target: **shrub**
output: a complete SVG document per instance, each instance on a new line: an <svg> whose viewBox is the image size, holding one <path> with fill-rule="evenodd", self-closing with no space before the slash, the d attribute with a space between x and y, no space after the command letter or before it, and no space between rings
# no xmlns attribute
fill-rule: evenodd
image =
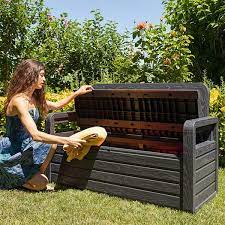
<svg viewBox="0 0 225 225"><path fill-rule="evenodd" d="M217 117L219 120L219 154L220 164L221 166L225 166L225 86L223 83L220 87L218 86L213 86L212 84L208 83L207 84L210 88L210 115L213 116ZM57 101L70 95L72 91L66 90L59 93L55 93L47 92L46 94L46 98L51 101ZM63 124L56 127L56 131L59 132L67 130L67 131L70 130L77 129L76 123L71 123L67 124ZM0 135L4 135L5 133L5 116L0 115ZM71 103L66 106L62 109L58 110L59 111L74 111L74 101L71 102ZM39 124L38 122L38 127L40 130L44 130L45 125L45 121L44 120L40 120ZM5 97L0 97L0 112L2 112L3 108L3 104L5 100Z"/></svg>
<svg viewBox="0 0 225 225"><path fill-rule="evenodd" d="M0 136L4 135L6 131L6 119L2 112L5 99L5 97L0 97ZM70 95L71 93L71 91L67 90L63 91L60 91L62 92L56 94L54 93L47 92L46 94L46 98L49 100L54 102L66 97ZM63 124L56 127L56 131L70 130L76 128L76 124L72 123L68 123L70 124ZM70 103L62 109L56 111L73 111L74 109L74 103L73 101ZM44 131L45 126L45 122L41 117L37 124L39 129L43 131Z"/></svg>
<svg viewBox="0 0 225 225"><path fill-rule="evenodd" d="M193 60L193 66L190 71L194 73L193 74L196 81L202 81L203 76L205 72L207 77L217 84L219 84L221 76L224 76L225 67L224 60L225 39L224 24L224 17L225 13L224 0L163 0L165 8L165 17L169 25L175 30L179 30L181 24L185 25L186 29L186 33L190 35L194 38L190 45L190 49L192 53L195 57Z"/></svg>
<svg viewBox="0 0 225 225"><path fill-rule="evenodd" d="M48 84L51 89L57 92L66 89L72 89L78 86L82 83L104 82L114 80L115 76L119 78L117 70L119 66L115 62L118 57L126 58L128 42L128 38L127 34L120 34L117 30L117 24L112 21L105 22L103 17L99 11L92 11L93 18L87 19L80 23L75 20L69 20L66 13L62 13L59 18L54 17L49 9L44 7L44 0L38 0L34 1L28 0L16 0L10 1L0 0L0 89L0 95L5 89L15 67L22 59L29 58L33 58L42 62L46 65L47 77ZM129 61L126 61L126 68ZM107 81L104 77L108 77Z"/></svg>
<svg viewBox="0 0 225 225"><path fill-rule="evenodd" d="M133 38L135 42L136 52L133 58L133 62L138 62L142 69L142 81L149 82L174 82L191 81L191 74L189 70L189 67L191 64L192 55L189 49L189 45L191 41L191 36L185 33L185 27L181 25L179 30L175 31L175 30L168 31L166 25L161 21L160 25L155 25L147 23L139 23L133 33Z"/></svg>
<svg viewBox="0 0 225 225"><path fill-rule="evenodd" d="M217 117L219 120L219 154L220 164L221 166L225 166L225 85L223 84L219 87L220 86L215 86L211 88L210 93L210 115L213 116Z"/></svg>

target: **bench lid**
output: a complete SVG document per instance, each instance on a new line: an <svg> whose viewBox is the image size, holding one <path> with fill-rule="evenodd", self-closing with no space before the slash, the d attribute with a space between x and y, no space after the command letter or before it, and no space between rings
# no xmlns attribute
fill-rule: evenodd
<svg viewBox="0 0 225 225"><path fill-rule="evenodd" d="M94 86L94 90L90 93L77 97L75 101L75 107L78 117L77 124L83 129L92 126L102 126L106 128L108 133L112 136L122 137L127 136L141 138L146 137L159 138L161 139L165 137L173 139L182 139L183 125L186 120L207 116L208 116L209 106L209 90L203 83L160 83L152 84L148 83L140 84L135 84L100 84Z"/></svg>

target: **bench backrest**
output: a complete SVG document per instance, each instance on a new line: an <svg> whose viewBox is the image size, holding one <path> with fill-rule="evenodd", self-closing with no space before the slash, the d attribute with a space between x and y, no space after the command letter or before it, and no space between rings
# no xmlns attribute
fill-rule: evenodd
<svg viewBox="0 0 225 225"><path fill-rule="evenodd" d="M105 127L109 135L107 140L108 144L125 145L132 148L150 149L169 148L168 145L171 145L171 151L181 148L179 141L182 141L183 125L186 120L208 116L209 106L209 91L203 84L199 83L175 84L118 84L98 85L94 86L94 91L85 95L78 97L75 102L75 107L78 118L78 125L83 129L92 126L101 126ZM168 147L163 147L163 140ZM155 142L156 140L161 142Z"/></svg>

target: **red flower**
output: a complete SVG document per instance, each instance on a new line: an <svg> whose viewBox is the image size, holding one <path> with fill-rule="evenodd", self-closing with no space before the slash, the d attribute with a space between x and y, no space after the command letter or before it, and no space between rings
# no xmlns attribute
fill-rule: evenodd
<svg viewBox="0 0 225 225"><path fill-rule="evenodd" d="M142 30L146 29L147 23L146 22L142 22L138 24L137 27L138 30Z"/></svg>

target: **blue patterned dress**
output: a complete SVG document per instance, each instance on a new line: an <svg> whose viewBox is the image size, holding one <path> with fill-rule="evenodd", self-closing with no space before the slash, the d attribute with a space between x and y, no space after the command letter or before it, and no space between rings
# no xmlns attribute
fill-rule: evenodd
<svg viewBox="0 0 225 225"><path fill-rule="evenodd" d="M18 116L6 116L6 134L0 141L0 189L8 189L22 186L23 184L39 171L41 164L44 162L51 147L51 144L33 141L31 136L21 122ZM28 110L35 122L37 122L39 115L38 109L35 108Z"/></svg>

